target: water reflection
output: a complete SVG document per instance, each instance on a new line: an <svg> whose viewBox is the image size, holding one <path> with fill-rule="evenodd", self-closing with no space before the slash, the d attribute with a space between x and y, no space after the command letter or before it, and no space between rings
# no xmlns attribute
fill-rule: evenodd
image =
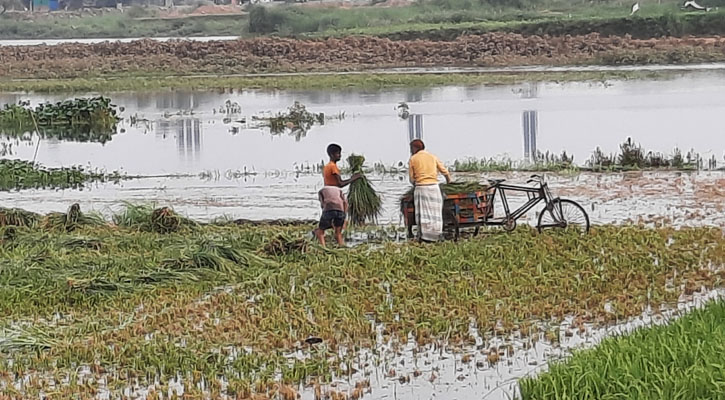
<svg viewBox="0 0 725 400"><path fill-rule="evenodd" d="M524 152L523 157L526 162L536 162L537 154L538 114L538 110L524 110L522 116L522 124L524 140ZM538 97L539 83L532 83L524 86L521 92L521 99L534 99Z"/></svg>
<svg viewBox="0 0 725 400"><path fill-rule="evenodd" d="M537 154L537 143L538 121L538 112L535 110L527 110L523 112L522 120L524 140L524 160L527 162L535 162Z"/></svg>
<svg viewBox="0 0 725 400"><path fill-rule="evenodd" d="M725 73L697 73L666 81L617 81L607 86L579 83L421 89L313 91L200 91L112 94L113 103L125 107L124 131L102 146L91 143L63 142L54 147L41 145L36 161L51 166L87 164L110 170L122 169L134 174L198 173L209 170L241 170L246 165L255 167L257 171L292 170L294 162L315 164L323 157L326 144L337 142L350 151L364 155L372 163L391 165L408 158L407 142L422 137L444 162L473 158L512 157L517 160L533 160L541 149L565 151L579 161L588 159L597 146L606 154L618 151L619 145L629 136L646 148L667 154L677 147L715 154L720 161L725 145L725 135L720 134L722 108L725 104ZM315 127L301 141L294 135L271 136L268 129L248 123L223 123L227 116L216 111L228 100L242 107L241 117L272 114L286 110L296 101L309 106L311 112L334 116L344 110L346 118ZM63 100L68 94L32 94L16 96L36 103ZM31 160L35 157L34 146L13 147L14 156ZM410 100L410 114L405 118L399 115L398 105ZM14 103L16 94L5 94L1 99ZM138 124L127 124L132 115L137 118Z"/></svg>
<svg viewBox="0 0 725 400"><path fill-rule="evenodd" d="M191 159L198 160L202 149L201 121L196 118L183 118L175 121L176 129L176 140L178 152L181 159L186 160Z"/></svg>
<svg viewBox="0 0 725 400"><path fill-rule="evenodd" d="M408 124L408 143L416 139L423 139L423 115L419 114L412 114L407 118Z"/></svg>
<svg viewBox="0 0 725 400"><path fill-rule="evenodd" d="M175 92L157 94L156 99L156 108L166 110L193 110L199 107L200 102L198 96L193 92L186 92L181 91Z"/></svg>

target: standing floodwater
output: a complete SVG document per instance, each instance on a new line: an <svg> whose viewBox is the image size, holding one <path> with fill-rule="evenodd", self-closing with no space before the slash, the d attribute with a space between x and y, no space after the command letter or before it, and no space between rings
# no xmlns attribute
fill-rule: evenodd
<svg viewBox="0 0 725 400"><path fill-rule="evenodd" d="M581 166L597 147L610 154L629 136L647 149L669 154L676 146L686 153L691 147L708 159L714 156L722 164L725 140L721 119L725 105L725 71L688 72L669 80L523 84L514 86L418 88L381 90L293 91L186 91L111 94L114 103L125 108L119 132L104 144L52 139L4 134L1 142L12 145L3 157L35 160L47 166L87 165L108 170L120 170L135 175L193 175L182 179L148 179L116 185L102 185L85 192L33 191L22 194L1 193L1 201L40 211L65 209L68 203L79 200L84 207L102 209L127 201L155 201L172 204L196 217L211 218L219 213L253 218L259 208L271 209L274 217L303 217L317 212L314 194L322 183L313 167L325 159L324 148L331 142L340 143L347 151L365 155L369 165L377 163L389 170L401 167L407 159L410 138L421 138L446 163L473 158L509 158L515 161L530 160L540 153L566 151ZM308 132L272 134L269 129L255 124L254 117L284 111L296 101L328 118L324 125L315 124ZM405 175L387 175L373 178L386 197L386 220L397 220L396 196L406 188ZM0 93L0 103L56 101L78 95L33 95ZM269 199L286 199L283 205Z"/></svg>

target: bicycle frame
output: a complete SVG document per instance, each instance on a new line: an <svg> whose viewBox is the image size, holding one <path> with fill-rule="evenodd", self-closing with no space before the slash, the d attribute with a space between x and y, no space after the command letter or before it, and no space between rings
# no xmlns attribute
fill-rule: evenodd
<svg viewBox="0 0 725 400"><path fill-rule="evenodd" d="M489 202L493 208L497 191L500 192L501 202L505 213L504 217L486 221L486 225L505 225L518 219L529 211L542 201L548 205L552 199L546 183L540 183L539 187L533 187L512 185L497 183L493 185L495 190L491 196ZM528 200L527 202L512 212L511 212L506 195L506 191L523 192L527 194Z"/></svg>

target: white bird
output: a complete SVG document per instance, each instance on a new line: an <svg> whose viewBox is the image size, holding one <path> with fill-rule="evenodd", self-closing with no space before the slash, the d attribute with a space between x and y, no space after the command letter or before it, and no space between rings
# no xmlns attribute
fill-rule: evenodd
<svg viewBox="0 0 725 400"><path fill-rule="evenodd" d="M640 6L639 3L636 3L632 5L632 10L630 16L633 15L640 10Z"/></svg>
<svg viewBox="0 0 725 400"><path fill-rule="evenodd" d="M698 11L703 11L708 12L712 9L711 8L702 6L698 4L693 0L687 0L683 5L684 10L685 9L692 9Z"/></svg>

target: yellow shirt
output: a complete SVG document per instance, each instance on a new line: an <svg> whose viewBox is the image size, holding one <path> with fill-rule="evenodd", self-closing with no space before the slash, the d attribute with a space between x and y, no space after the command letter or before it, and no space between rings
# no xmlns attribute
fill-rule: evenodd
<svg viewBox="0 0 725 400"><path fill-rule="evenodd" d="M421 150L411 157L409 161L409 169L410 181L416 185L430 185L438 183L438 172L450 178L450 173L439 159L432 154L424 150Z"/></svg>

